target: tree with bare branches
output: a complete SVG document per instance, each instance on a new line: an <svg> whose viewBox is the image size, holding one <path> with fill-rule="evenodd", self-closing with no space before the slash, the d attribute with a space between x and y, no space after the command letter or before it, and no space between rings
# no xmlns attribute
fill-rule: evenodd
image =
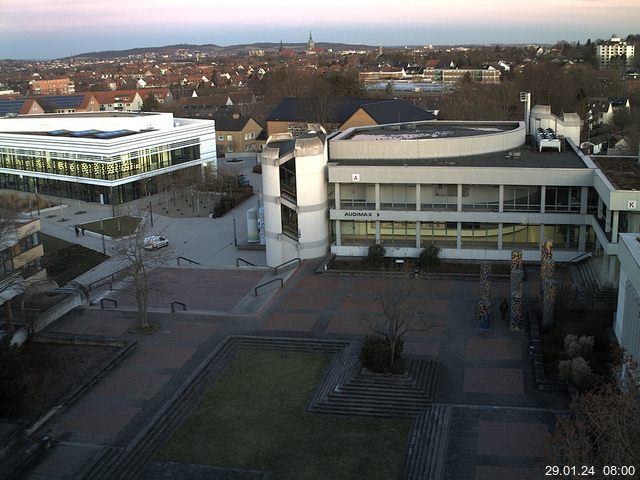
<svg viewBox="0 0 640 480"><path fill-rule="evenodd" d="M427 317L426 313L417 309L416 299L420 298L419 292L420 280L406 278L399 281L395 281L388 287L380 297L382 309L382 319L375 324L365 319L371 333L365 340L361 358L367 367L365 357L368 351L382 349L386 352L386 362L383 358L379 369L395 371L402 370L402 361L403 337L410 332L425 332L436 326Z"/></svg>

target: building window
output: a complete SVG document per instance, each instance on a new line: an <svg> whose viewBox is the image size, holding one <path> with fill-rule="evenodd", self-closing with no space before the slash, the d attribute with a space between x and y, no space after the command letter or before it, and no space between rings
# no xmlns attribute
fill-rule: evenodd
<svg viewBox="0 0 640 480"><path fill-rule="evenodd" d="M541 212L541 187L537 186L504 186L504 211Z"/></svg>
<svg viewBox="0 0 640 480"><path fill-rule="evenodd" d="M233 141L233 136L230 134L228 134L227 137L227 141Z"/></svg>
<svg viewBox="0 0 640 480"><path fill-rule="evenodd" d="M380 203L381 208L392 209L415 209L415 204L416 194L415 185L411 184L388 184L380 186Z"/></svg>
<svg viewBox="0 0 640 480"><path fill-rule="evenodd" d="M224 135L218 135L218 141L224 141Z"/></svg>
<svg viewBox="0 0 640 480"><path fill-rule="evenodd" d="M404 246L415 247L416 241L415 222L380 222L380 240L384 245L395 246Z"/></svg>
<svg viewBox="0 0 640 480"><path fill-rule="evenodd" d="M340 193L341 198L340 200L341 208L350 208L375 209L375 186L371 184L345 183L347 184L341 184Z"/></svg>
<svg viewBox="0 0 640 480"><path fill-rule="evenodd" d="M361 222L348 220L349 221L341 221L341 245L359 245L361 246L375 244L376 242L376 221Z"/></svg>
<svg viewBox="0 0 640 480"><path fill-rule="evenodd" d="M234 149L233 150L233 145L229 144L227 147L227 152L229 153L233 153Z"/></svg>
<svg viewBox="0 0 640 480"><path fill-rule="evenodd" d="M255 139L256 137L256 133L254 132L250 132L249 136L250 135L249 139L250 138L251 139Z"/></svg>
<svg viewBox="0 0 640 480"><path fill-rule="evenodd" d="M293 239L298 241L299 235L297 213L293 210L285 205L281 205L282 233Z"/></svg>
<svg viewBox="0 0 640 480"><path fill-rule="evenodd" d="M457 223L453 222L447 223L443 223L421 222L420 230L421 242L421 246L425 247L432 244L441 248L446 247L451 247L455 248L457 245Z"/></svg>
<svg viewBox="0 0 640 480"><path fill-rule="evenodd" d="M498 243L498 224L470 223L461 223L461 236L462 248L486 248L497 249Z"/></svg>
<svg viewBox="0 0 640 480"><path fill-rule="evenodd" d="M546 187L545 200L545 212L580 212L580 187Z"/></svg>

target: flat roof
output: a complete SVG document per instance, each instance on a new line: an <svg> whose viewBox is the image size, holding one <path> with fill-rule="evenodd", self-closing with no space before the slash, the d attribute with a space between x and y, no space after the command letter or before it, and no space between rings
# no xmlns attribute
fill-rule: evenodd
<svg viewBox="0 0 640 480"><path fill-rule="evenodd" d="M341 166L364 166L368 165L375 166L414 166L447 167L455 166L466 167L493 167L516 168L559 168L584 169L588 168L581 158L572 151L559 152L555 151L532 151L527 147L517 150L511 150L478 155L455 157L439 158L405 159L401 158L393 159L340 159L332 160L330 155L330 163Z"/></svg>
<svg viewBox="0 0 640 480"><path fill-rule="evenodd" d="M438 121L384 125L374 128L357 128L349 135L339 138L339 140L364 141L407 140L412 140L446 138L478 136L492 134L514 130L519 127L519 122L489 122L485 124L478 122L471 122L467 124L460 122L450 122Z"/></svg>
<svg viewBox="0 0 640 480"><path fill-rule="evenodd" d="M617 190L640 190L640 167L638 157L589 156Z"/></svg>

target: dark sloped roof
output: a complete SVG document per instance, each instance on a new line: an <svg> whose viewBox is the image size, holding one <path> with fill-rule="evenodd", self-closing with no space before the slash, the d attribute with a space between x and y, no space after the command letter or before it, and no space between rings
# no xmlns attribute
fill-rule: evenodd
<svg viewBox="0 0 640 480"><path fill-rule="evenodd" d="M388 100L353 98L343 98L336 100L334 105L326 119L327 123L342 124L361 107L366 109L367 113L379 123L391 123L402 121L433 120L436 116L402 100L392 99ZM317 112L322 108L322 101L311 97L292 98L288 97L282 100L267 117L267 121L316 122L318 116Z"/></svg>
<svg viewBox="0 0 640 480"><path fill-rule="evenodd" d="M78 95L59 95L41 96L35 97L45 111L65 109L80 109L85 98L85 94L80 94Z"/></svg>
<svg viewBox="0 0 640 480"><path fill-rule="evenodd" d="M426 111L407 102L396 100L389 100L363 105L362 108L379 124L407 122L427 120L435 120L436 116L432 113Z"/></svg>
<svg viewBox="0 0 640 480"><path fill-rule="evenodd" d="M22 99L8 100L0 100L0 117L11 115L18 115L20 112L26 101L26 99Z"/></svg>
<svg viewBox="0 0 640 480"><path fill-rule="evenodd" d="M233 116L228 114L224 114L222 115L216 115L212 118L215 122L216 127L216 131L240 131L244 128L251 117L244 116L240 116L237 118L233 118Z"/></svg>

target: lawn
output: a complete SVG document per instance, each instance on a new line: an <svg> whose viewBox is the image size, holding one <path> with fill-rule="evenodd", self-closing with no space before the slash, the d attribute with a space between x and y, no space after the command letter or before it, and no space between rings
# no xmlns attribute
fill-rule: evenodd
<svg viewBox="0 0 640 480"><path fill-rule="evenodd" d="M318 384L330 358L321 354L296 353L282 354L278 352L240 350L224 374L207 393L195 411L180 427L158 455L159 460L273 471L273 479L381 479L400 478L411 420L318 415L305 413L304 409Z"/></svg>
<svg viewBox="0 0 640 480"><path fill-rule="evenodd" d="M109 256L88 248L40 233L39 236L45 252L44 260L47 271L48 277L56 281L58 285L62 286L96 266L109 258Z"/></svg>
<svg viewBox="0 0 640 480"><path fill-rule="evenodd" d="M123 216L118 217L114 217L93 222L87 223L81 225L87 230L96 233L101 234L104 228L104 235L116 238L133 234L140 223L141 217Z"/></svg>

